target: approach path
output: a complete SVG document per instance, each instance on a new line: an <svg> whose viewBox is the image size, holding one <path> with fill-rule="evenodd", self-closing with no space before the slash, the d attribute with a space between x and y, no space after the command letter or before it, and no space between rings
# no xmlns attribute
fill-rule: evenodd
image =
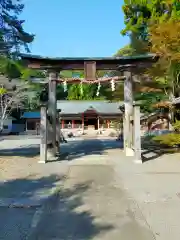
<svg viewBox="0 0 180 240"><path fill-rule="evenodd" d="M132 199L128 197L127 193L124 188L123 183L115 177L115 168L113 158L119 156L123 155L122 151L119 147L120 143L113 140L91 139L86 139L77 143L70 154L65 155L69 168L68 173L64 182L59 191L52 200L48 202L34 218L32 223L33 227L31 235L28 239L37 240L86 240L121 240L153 240L154 236L142 215L141 212Z"/></svg>

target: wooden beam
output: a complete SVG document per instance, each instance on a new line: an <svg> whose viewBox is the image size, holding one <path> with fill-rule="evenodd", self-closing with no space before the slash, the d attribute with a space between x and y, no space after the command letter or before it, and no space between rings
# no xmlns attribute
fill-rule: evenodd
<svg viewBox="0 0 180 240"><path fill-rule="evenodd" d="M23 61L24 61L26 65L32 68L44 69L65 70L83 70L84 68L84 62L96 62L96 70L117 70L123 66L126 65L132 65L137 66L141 64L141 63L146 64L153 63L157 61L159 57L152 55L145 55L129 57L120 57L98 58L51 58L47 57L35 56L27 54L21 54L21 57Z"/></svg>

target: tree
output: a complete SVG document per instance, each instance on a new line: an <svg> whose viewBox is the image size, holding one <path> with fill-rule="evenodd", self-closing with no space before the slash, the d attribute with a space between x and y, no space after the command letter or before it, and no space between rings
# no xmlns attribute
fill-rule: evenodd
<svg viewBox="0 0 180 240"><path fill-rule="evenodd" d="M135 54L150 52L157 54L160 56L159 60L152 68L148 69L148 76L152 79L151 84L155 86L153 90L162 90L157 94L159 95L158 99L161 100L161 104L156 106L162 106L162 103L167 104L167 96L171 101L173 96L179 96L179 72L180 68L179 57L179 31L180 9L180 2L176 0L158 0L150 1L146 0L142 1L137 0L131 1L125 0L123 7L125 26L121 33L130 37L131 42L130 46L131 46ZM141 96L149 98L147 95L151 94L145 90L143 84L140 84ZM156 91L153 92L151 88L151 93L155 93ZM149 84L148 82L144 84Z"/></svg>
<svg viewBox="0 0 180 240"><path fill-rule="evenodd" d="M20 78L21 74L21 70L18 65L17 61L11 60L13 59L8 58L5 56L0 56L0 74L6 76L7 78L7 80L11 81L11 80L16 78Z"/></svg>
<svg viewBox="0 0 180 240"><path fill-rule="evenodd" d="M39 109L40 104L39 99L40 92L42 91L42 86L41 84L33 83L32 79L35 78L45 78L46 76L44 72L39 70L35 70L26 68L22 63L20 60L14 60L5 56L1 56L0 59L0 85L4 92L5 89L7 94L8 92L8 98L13 95L12 94L12 89L16 89L16 93L22 95L23 92L23 100L21 96L21 100L17 102L21 102L20 106L24 109L32 110L37 109L35 110ZM14 112L14 106L12 106L10 113ZM3 94L1 97L5 98L7 101L7 96ZM1 107L1 108L3 112L5 108ZM24 93L27 88L26 94L24 95L24 94ZM12 101L14 102L14 95ZM22 91L22 93L19 92L19 90ZM1 119L2 121L0 122L3 122L3 118ZM24 86L26 88L23 88L23 84ZM9 96L9 92L10 90L10 94ZM7 111L5 114L7 115ZM8 110L9 112L9 107Z"/></svg>
<svg viewBox="0 0 180 240"><path fill-rule="evenodd" d="M117 53L113 56L117 57L122 56L130 56L134 54L134 50L129 43L128 45L126 45L117 51Z"/></svg>
<svg viewBox="0 0 180 240"><path fill-rule="evenodd" d="M162 23L152 25L149 29L150 35L149 40L150 38L151 46L151 51L159 55L160 57L158 64L159 65L169 84L169 87L175 97L179 97L180 96L179 91L180 93L180 32L179 34L180 29L180 25L179 21L173 19L169 19L169 20L161 22Z"/></svg>
<svg viewBox="0 0 180 240"><path fill-rule="evenodd" d="M152 0L154 1L145 0L141 1L137 0L126 0L122 7L124 14L124 18L125 28L120 32L124 35L128 35L131 40L131 44L133 48L138 53L145 51L149 51L150 44L149 39L149 26L153 26L156 24L158 25L159 23L168 21L170 19L175 19L179 20L180 16L180 2L176 0Z"/></svg>
<svg viewBox="0 0 180 240"><path fill-rule="evenodd" d="M21 0L13 0L15 1L9 0L1 0L0 7L1 11L0 12L0 54L8 54L14 52L19 52L20 47L23 46L25 47L26 51L29 51L28 44L32 42L34 38L34 35L28 33L24 30L23 26L24 20L20 20L19 17L23 10L24 6L21 2Z"/></svg>
<svg viewBox="0 0 180 240"><path fill-rule="evenodd" d="M4 120L8 118L11 114L13 110L21 107L21 108L23 107L25 102L28 97L28 93L29 89L30 88L28 83L23 83L22 85L17 88L15 87L10 87L9 89L3 85L1 85L0 90L0 131L4 130L3 129L3 126Z"/></svg>

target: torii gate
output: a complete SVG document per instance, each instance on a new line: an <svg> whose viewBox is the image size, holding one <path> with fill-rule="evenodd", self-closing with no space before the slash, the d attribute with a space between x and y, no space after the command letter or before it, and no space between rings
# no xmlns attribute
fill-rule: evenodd
<svg viewBox="0 0 180 240"><path fill-rule="evenodd" d="M53 152L54 158L56 155L56 121L57 117L56 96L56 86L57 82L64 82L64 79L59 79L59 75L60 71L67 70L85 70L85 79L74 78L72 79L66 79L67 82L74 83L80 82L83 83L95 83L109 81L115 81L119 80L124 81L124 115L123 119L124 139L124 149L126 156L130 156L134 155L135 159L141 162L141 142L140 119L140 107L135 104L133 100L133 88L132 86L133 80L132 76L133 68L141 68L153 63L157 61L157 57L151 54L147 55L143 55L127 57L94 58L50 58L38 56L27 54L21 54L22 60L26 63L29 68L37 69L48 70L49 74L49 86L48 109L48 113L51 118L52 130L52 138ZM47 159L47 108L42 106L41 111L41 134L40 157L40 162L46 163ZM113 77L96 79L96 70L113 70L121 72L121 77ZM131 123L133 119L134 124Z"/></svg>

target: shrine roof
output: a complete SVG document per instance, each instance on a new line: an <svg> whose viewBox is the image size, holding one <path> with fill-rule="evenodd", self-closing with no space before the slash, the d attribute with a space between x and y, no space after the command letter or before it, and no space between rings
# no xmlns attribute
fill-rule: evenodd
<svg viewBox="0 0 180 240"><path fill-rule="evenodd" d="M130 56L108 57L91 57L93 58L83 57L71 58L67 57L57 58L45 57L37 55L25 54L21 54L20 56L22 60L26 62L28 66L32 68L43 69L48 69L55 68L53 69L72 70L79 70L84 69L84 63L89 61L94 62L96 62L96 69L99 70L115 70L126 65L133 64L137 65L141 63L142 64L152 63L157 61L158 57L156 55L152 54L147 54L134 56Z"/></svg>
<svg viewBox="0 0 180 240"><path fill-rule="evenodd" d="M40 117L40 112L36 111L38 112L24 112L22 116L21 117L21 118L30 119L39 119Z"/></svg>
<svg viewBox="0 0 180 240"><path fill-rule="evenodd" d="M76 100L72 101L68 100L64 100L60 101L57 101L57 110L60 110L61 108L61 115L76 115L81 114L89 110L93 110L97 112L98 113L110 115L122 114L122 113L119 108L119 106L125 104L122 102L116 102L110 103L106 101L82 101ZM40 112L24 112L24 115L23 113L22 118L27 118L25 119L34 118L40 118Z"/></svg>
<svg viewBox="0 0 180 240"><path fill-rule="evenodd" d="M125 104L122 102L115 102L111 103L106 101L82 101L76 100L72 101L66 100L64 101L57 101L57 109L61 109L61 114L81 114L87 111L88 110L94 110L98 113L109 114L120 114L122 113L119 108L119 106Z"/></svg>

